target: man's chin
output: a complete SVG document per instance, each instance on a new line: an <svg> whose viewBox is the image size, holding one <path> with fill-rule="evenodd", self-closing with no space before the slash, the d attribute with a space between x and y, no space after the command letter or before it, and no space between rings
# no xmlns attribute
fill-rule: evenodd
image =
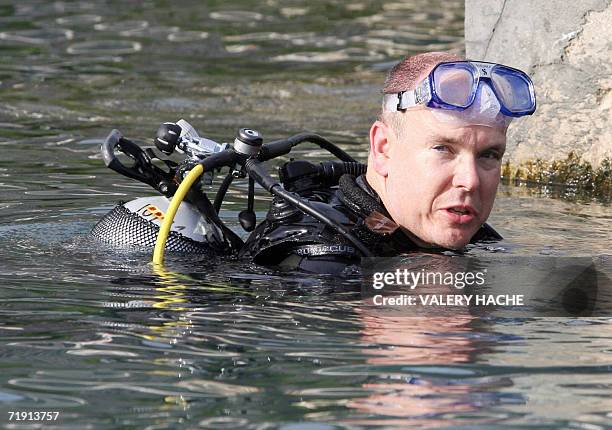
<svg viewBox="0 0 612 430"><path fill-rule="evenodd" d="M470 231L456 230L454 229L449 231L445 231L441 234L436 237L433 237L430 243L434 247L439 247L452 250L461 250L469 243L475 232Z"/></svg>
<svg viewBox="0 0 612 430"><path fill-rule="evenodd" d="M404 231L414 242L418 246L422 248L443 248L453 250L460 250L466 246L477 231L472 228L451 228L447 226L444 228L432 231L429 235L424 234L416 235L406 228Z"/></svg>
<svg viewBox="0 0 612 430"><path fill-rule="evenodd" d="M441 241L440 246L448 249L455 250L460 250L464 248L470 241L473 235L473 234L468 235L463 234L459 235L454 235L445 239L445 240Z"/></svg>

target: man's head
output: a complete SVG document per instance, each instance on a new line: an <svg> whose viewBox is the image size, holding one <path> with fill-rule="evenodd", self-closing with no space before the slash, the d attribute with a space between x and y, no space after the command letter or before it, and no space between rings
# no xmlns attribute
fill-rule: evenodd
<svg viewBox="0 0 612 430"><path fill-rule="evenodd" d="M466 245L490 214L500 178L501 159L506 146L506 125L481 125L471 121L445 121L429 107L393 112L383 112L370 129L370 149L367 178L369 182L379 195L393 219L421 246L439 246L452 249L459 249ZM454 54L433 52L406 58L391 70L386 80L383 92L389 94L414 89L439 63L464 60Z"/></svg>

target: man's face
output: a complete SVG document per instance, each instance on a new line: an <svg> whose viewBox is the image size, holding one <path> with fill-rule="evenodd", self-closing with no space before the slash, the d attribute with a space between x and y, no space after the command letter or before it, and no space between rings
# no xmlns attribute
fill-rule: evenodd
<svg viewBox="0 0 612 430"><path fill-rule="evenodd" d="M505 149L506 138L504 129L478 125L452 126L434 120L427 110L403 113L402 129L398 136L389 126L381 123L382 131L387 137L388 147L383 169L386 175L383 201L394 220L412 235L420 246L439 246L452 249L458 249L466 245L488 217L492 209L500 177L501 159Z"/></svg>

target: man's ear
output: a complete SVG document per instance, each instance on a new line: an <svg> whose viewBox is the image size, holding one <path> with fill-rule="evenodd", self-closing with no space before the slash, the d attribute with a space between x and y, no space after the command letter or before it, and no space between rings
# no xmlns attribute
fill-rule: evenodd
<svg viewBox="0 0 612 430"><path fill-rule="evenodd" d="M371 163L377 173L384 177L388 176L390 157L390 152L391 142L393 138L392 131L386 124L379 120L376 120L370 128L370 153Z"/></svg>

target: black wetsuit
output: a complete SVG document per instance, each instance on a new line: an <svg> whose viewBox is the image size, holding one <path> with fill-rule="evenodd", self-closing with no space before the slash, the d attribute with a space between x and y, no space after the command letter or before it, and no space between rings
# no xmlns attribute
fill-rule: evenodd
<svg viewBox="0 0 612 430"><path fill-rule="evenodd" d="M265 220L259 224L249 237L240 252L240 256L251 259L257 264L322 273L338 273L353 264L358 264L362 255L346 238L321 222L292 207L279 198L274 198ZM330 218L348 228L376 256L394 256L420 249L391 218L377 194L369 185L363 174L357 178L350 175L343 175L340 179L337 187L327 188L318 188L312 185L291 190L310 200L311 204ZM471 242L500 240L501 236L485 223L474 236Z"/></svg>

